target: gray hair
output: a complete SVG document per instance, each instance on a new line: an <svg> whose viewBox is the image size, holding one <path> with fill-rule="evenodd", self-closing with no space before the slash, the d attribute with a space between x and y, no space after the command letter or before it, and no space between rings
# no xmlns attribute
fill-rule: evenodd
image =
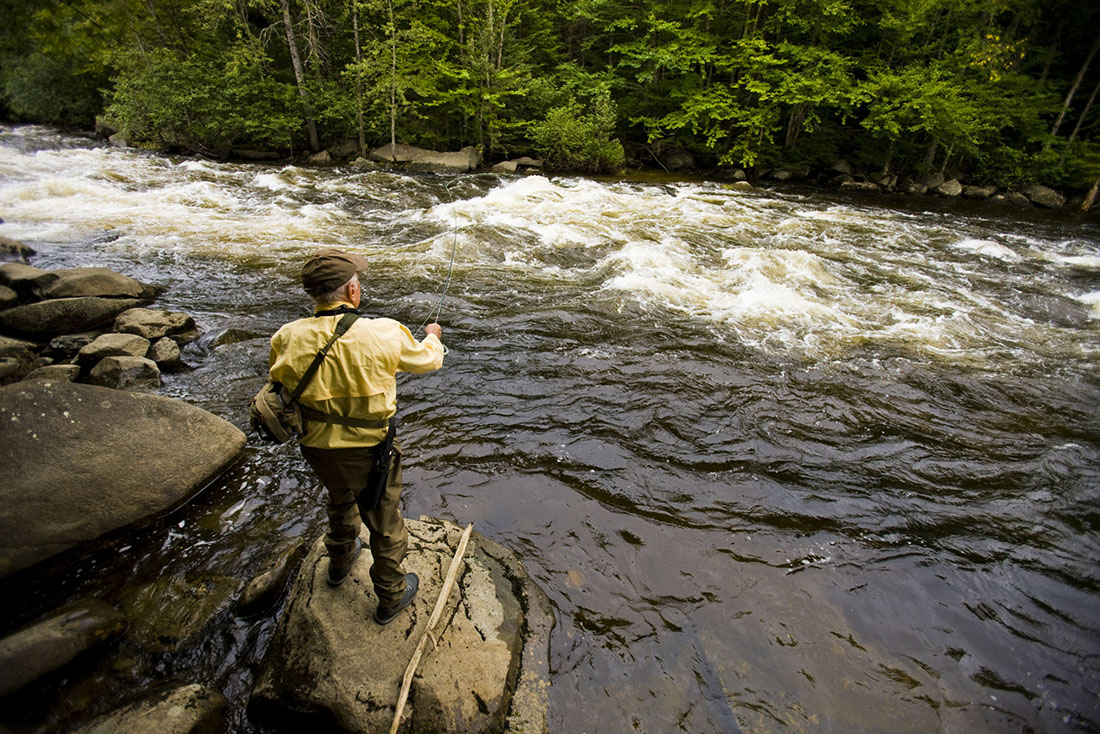
<svg viewBox="0 0 1100 734"><path fill-rule="evenodd" d="M329 292L320 294L309 294L311 298L317 303L331 303L348 300L347 296L352 282L357 281L359 275L356 273L345 283L337 288Z"/></svg>

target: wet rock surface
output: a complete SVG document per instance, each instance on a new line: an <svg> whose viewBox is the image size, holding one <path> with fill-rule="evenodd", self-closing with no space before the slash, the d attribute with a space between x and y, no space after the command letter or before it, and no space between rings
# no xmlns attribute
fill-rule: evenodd
<svg viewBox="0 0 1100 734"><path fill-rule="evenodd" d="M222 716L227 704L226 699L219 693L198 684L191 684L151 696L126 706L72 732L77 734L214 734L222 730Z"/></svg>
<svg viewBox="0 0 1100 734"><path fill-rule="evenodd" d="M246 443L242 432L224 420L181 401L153 395L132 394L95 386L48 380L32 380L0 388L0 463L4 468L0 496L0 577L21 569L73 545L172 508L202 488L236 459Z"/></svg>
<svg viewBox="0 0 1100 734"><path fill-rule="evenodd" d="M366 548L344 584L334 590L326 585L327 561L322 541L318 539L303 562L254 689L251 707L264 721L296 721L298 725L321 725L337 731L387 731L393 718L403 675L439 594L462 529L449 523L424 518L407 522L411 541L405 569L420 575L420 591L413 603L386 627L371 621L377 602L369 577L370 555ZM552 622L547 601L509 551L474 532L439 625L435 629L438 647L429 646L414 678L402 730L418 732L467 732L500 731L508 720L523 723L523 731L545 731L545 672L537 662L546 659L545 637ZM543 630L525 638L524 631L533 629Z"/></svg>
<svg viewBox="0 0 1100 734"><path fill-rule="evenodd" d="M91 648L114 638L123 632L126 626L124 616L102 601L92 599L80 601L57 610L50 615L0 640L0 695L7 695L45 674L60 668Z"/></svg>

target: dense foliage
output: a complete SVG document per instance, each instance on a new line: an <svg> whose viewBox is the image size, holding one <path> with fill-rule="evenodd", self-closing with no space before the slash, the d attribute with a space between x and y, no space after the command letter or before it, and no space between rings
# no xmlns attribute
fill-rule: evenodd
<svg viewBox="0 0 1100 734"><path fill-rule="evenodd" d="M133 139L178 149L224 154L237 147L299 152L353 140L362 149L394 140L438 149L477 144L488 159L535 152L553 166L577 170L613 170L627 160L652 162L674 147L689 150L702 165L826 167L841 157L874 174L912 174L959 167L979 181L1082 185L1099 174L1100 4L1070 0L50 0L0 0L6 23L0 31L0 104L9 119L89 126L97 114Z"/></svg>

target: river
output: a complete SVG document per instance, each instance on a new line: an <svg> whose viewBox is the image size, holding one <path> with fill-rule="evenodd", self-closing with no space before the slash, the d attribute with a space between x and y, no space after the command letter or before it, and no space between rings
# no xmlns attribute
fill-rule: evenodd
<svg viewBox="0 0 1100 734"><path fill-rule="evenodd" d="M449 351L443 371L401 379L398 393L406 454L406 511L466 523L515 552L552 600L550 723L554 732L647 732L1100 731L1100 222L1068 214L931 198L860 198L794 188L742 191L715 182L472 175L455 178L356 169L225 163L103 147L98 141L34 127L0 127L0 233L35 247L37 267L106 266L166 288L158 306L192 313L206 334L183 354L193 370L166 376L162 393L187 400L244 427L247 401L264 379L267 338L280 324L309 312L296 280L302 257L322 245L361 251L376 265L364 280L364 310L419 327L449 284L440 317ZM92 593L114 602L135 584L213 574L245 578L297 537L316 538L325 524L319 489L295 449L251 441L243 462L181 510L136 532L67 554L6 595L5 629L60 601ZM57 681L26 704L25 718L121 700L134 688L176 678L205 682L230 697L230 732L261 732L244 710L254 666L273 627L272 617L240 621L224 608L200 637L161 651L124 644L81 690Z"/></svg>

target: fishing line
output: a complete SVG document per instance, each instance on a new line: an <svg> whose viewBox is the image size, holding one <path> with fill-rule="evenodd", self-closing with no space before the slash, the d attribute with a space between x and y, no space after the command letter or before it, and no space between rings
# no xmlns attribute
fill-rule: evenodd
<svg viewBox="0 0 1100 734"><path fill-rule="evenodd" d="M445 189L450 197L452 206L452 245L449 265L445 282L438 302L419 327L417 334L422 333L426 325L430 322L438 320L439 315L452 279L453 269L456 258L458 242L457 235L457 209L455 205L455 199L450 187L459 180L457 176L445 185Z"/></svg>

